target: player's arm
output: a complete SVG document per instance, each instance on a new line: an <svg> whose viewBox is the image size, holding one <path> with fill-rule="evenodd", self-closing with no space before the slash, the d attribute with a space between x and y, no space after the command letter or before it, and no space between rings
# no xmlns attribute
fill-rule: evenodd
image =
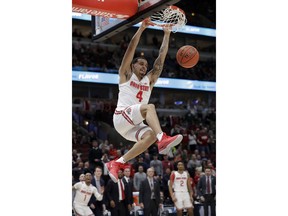
<svg viewBox="0 0 288 216"><path fill-rule="evenodd" d="M172 201L175 202L174 199L175 201L175 198L172 186L173 186L175 177L175 174L173 170L170 176L169 187L170 198L171 196Z"/></svg>
<svg viewBox="0 0 288 216"><path fill-rule="evenodd" d="M76 183L72 186L72 190L76 190L80 188L80 185L78 181L77 183Z"/></svg>
<svg viewBox="0 0 288 216"><path fill-rule="evenodd" d="M132 38L128 46L121 63L119 70L120 81L118 82L122 83L127 81L126 79L129 74L131 74L131 63L133 59L135 52L135 51L140 40L140 38L143 32L147 27L149 24L148 19L144 20L139 28Z"/></svg>
<svg viewBox="0 0 288 216"><path fill-rule="evenodd" d="M96 187L93 187L93 193L97 200L100 201L103 199L103 194L98 193L98 191Z"/></svg>
<svg viewBox="0 0 288 216"><path fill-rule="evenodd" d="M163 39L159 52L159 54L153 65L153 68L150 72L149 70L149 75L148 75L151 82L151 85L154 86L157 81L157 80L161 74L161 73L163 69L165 59L168 51L170 35L171 31L169 27L165 27L167 28L163 28L164 32L164 36Z"/></svg>

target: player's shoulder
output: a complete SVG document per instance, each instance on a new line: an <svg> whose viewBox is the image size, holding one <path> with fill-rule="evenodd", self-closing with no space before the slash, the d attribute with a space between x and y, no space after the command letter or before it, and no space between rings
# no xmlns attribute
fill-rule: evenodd
<svg viewBox="0 0 288 216"><path fill-rule="evenodd" d="M177 173L177 171L172 171L171 174L171 176L175 176Z"/></svg>
<svg viewBox="0 0 288 216"><path fill-rule="evenodd" d="M123 84L126 83L131 80L131 79L133 75L133 71L132 73L129 69L128 71L123 72L125 73L120 73L119 71L119 78L120 76L119 83L119 84Z"/></svg>
<svg viewBox="0 0 288 216"><path fill-rule="evenodd" d="M78 182L73 185L75 187L80 187L83 183L82 182Z"/></svg>

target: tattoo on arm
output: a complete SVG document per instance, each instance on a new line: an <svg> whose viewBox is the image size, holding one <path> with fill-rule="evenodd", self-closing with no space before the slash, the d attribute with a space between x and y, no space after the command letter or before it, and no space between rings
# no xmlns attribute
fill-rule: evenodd
<svg viewBox="0 0 288 216"><path fill-rule="evenodd" d="M164 66L164 62L168 51L169 39L169 35L167 35L165 34L162 44L159 50L159 54L157 58L154 63L153 68L151 71L152 78L152 82L155 83L160 76Z"/></svg>
<svg viewBox="0 0 288 216"><path fill-rule="evenodd" d="M154 64L152 72L153 75L161 76L160 75L163 69L163 64L160 59L157 59Z"/></svg>

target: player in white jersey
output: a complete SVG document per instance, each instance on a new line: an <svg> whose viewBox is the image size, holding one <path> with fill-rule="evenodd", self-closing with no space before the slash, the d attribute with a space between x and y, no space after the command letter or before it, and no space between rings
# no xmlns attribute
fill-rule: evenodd
<svg viewBox="0 0 288 216"><path fill-rule="evenodd" d="M85 176L85 182L78 182L72 186L72 190L76 190L76 192L73 204L74 211L76 215L77 216L94 216L93 212L91 210L88 205L88 203L93 193L97 200L101 201L103 197L103 194L104 190L101 191L101 193L98 193L97 188L92 185L91 182L92 177L91 173L86 173Z"/></svg>
<svg viewBox="0 0 288 216"><path fill-rule="evenodd" d="M184 136L178 135L171 137L162 132L154 104L148 104L151 92L155 84L163 69L163 65L167 54L171 29L171 27L167 27L163 28L164 34L163 40L159 52L159 54L153 65L153 67L147 74L148 64L147 60L143 57L134 58L135 51L143 31L144 31L151 22L149 22L149 18L144 20L139 28L131 40L124 55L119 71L119 91L117 107L113 117L114 128L126 139L136 142L132 148L122 157L115 161L115 160L105 164L111 178L116 183L118 179L118 171L125 163L134 158L146 150L157 140L158 149L160 154L167 154L171 148L179 144ZM145 119L148 125L142 123Z"/></svg>
<svg viewBox="0 0 288 216"><path fill-rule="evenodd" d="M193 208L194 208L192 203L193 201L193 191L189 180L190 176L188 172L186 171L185 170L184 164L181 160L177 163L177 167L178 171L172 171L171 176L170 174L169 189L170 195L174 204L176 207L177 212L177 216L182 216L183 210L183 209L187 209L189 216L193 216Z"/></svg>

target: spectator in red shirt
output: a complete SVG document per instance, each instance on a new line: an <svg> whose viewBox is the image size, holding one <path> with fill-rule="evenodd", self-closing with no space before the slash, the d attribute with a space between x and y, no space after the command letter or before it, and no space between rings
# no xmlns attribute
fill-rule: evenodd
<svg viewBox="0 0 288 216"><path fill-rule="evenodd" d="M182 149L187 149L188 148L188 144L189 140L187 129L183 128L182 129L181 127L180 134L182 134L183 138L181 142L182 144Z"/></svg>
<svg viewBox="0 0 288 216"><path fill-rule="evenodd" d="M193 180L194 180L194 184L197 185L199 180L201 176L200 173L201 175L201 170L198 168L195 169L195 174Z"/></svg>
<svg viewBox="0 0 288 216"><path fill-rule="evenodd" d="M109 147L109 158L110 160L114 160L117 156L117 149L113 147L115 146L112 144L110 144Z"/></svg>
<svg viewBox="0 0 288 216"><path fill-rule="evenodd" d="M121 157L123 156L121 155L123 155L121 150L119 149L117 150L116 151L117 155L116 155L115 159L117 159Z"/></svg>
<svg viewBox="0 0 288 216"><path fill-rule="evenodd" d="M174 166L173 161L168 160L168 155L163 155L163 157L162 164L164 172L167 168L170 168L170 172L172 170L174 170Z"/></svg>
<svg viewBox="0 0 288 216"><path fill-rule="evenodd" d="M208 142L209 136L207 132L207 128L203 127L202 130L200 130L197 136L197 141L200 153L201 151L205 151L205 154L206 152L208 156L210 154L209 145L208 147Z"/></svg>

